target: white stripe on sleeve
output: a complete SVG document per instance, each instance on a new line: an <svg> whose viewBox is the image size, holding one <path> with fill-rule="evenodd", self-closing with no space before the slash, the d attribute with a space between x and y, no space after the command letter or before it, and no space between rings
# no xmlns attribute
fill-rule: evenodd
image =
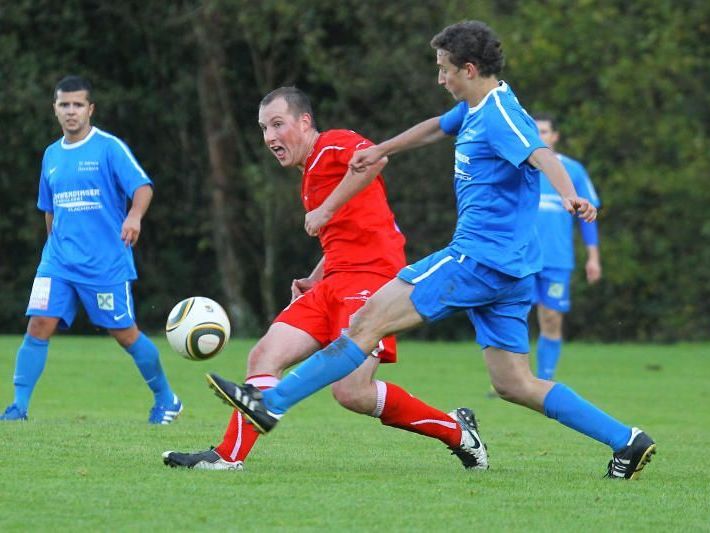
<svg viewBox="0 0 710 533"><path fill-rule="evenodd" d="M499 97L496 91L491 94L493 94L496 104L501 113L503 117L507 123L522 142L526 148L530 146L529 142L522 134L512 121L502 105Z"/></svg>
<svg viewBox="0 0 710 533"><path fill-rule="evenodd" d="M327 146L323 147L314 160L314 161L308 169L308 171L310 171L314 168L325 151L334 149L337 150L343 150L346 148L344 147L333 145L330 146Z"/></svg>
<svg viewBox="0 0 710 533"><path fill-rule="evenodd" d="M132 154L125 143L117 137L101 130L97 128L97 133L103 136L111 139L115 141L123 151L131 162L145 180L149 179L147 175Z"/></svg>

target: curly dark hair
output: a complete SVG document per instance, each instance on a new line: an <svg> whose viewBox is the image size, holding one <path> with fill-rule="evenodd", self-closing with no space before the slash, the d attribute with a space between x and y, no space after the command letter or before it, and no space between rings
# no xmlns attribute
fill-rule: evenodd
<svg viewBox="0 0 710 533"><path fill-rule="evenodd" d="M433 37L430 43L432 48L448 52L451 63L460 68L467 63L475 64L482 76L487 77L497 75L502 71L504 64L504 58L501 43L493 30L483 22L472 20L460 22L446 27L439 33Z"/></svg>

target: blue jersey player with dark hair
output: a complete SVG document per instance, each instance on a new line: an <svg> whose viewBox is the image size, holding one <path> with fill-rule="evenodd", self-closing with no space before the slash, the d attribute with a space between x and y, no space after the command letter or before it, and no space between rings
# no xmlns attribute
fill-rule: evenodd
<svg viewBox="0 0 710 533"><path fill-rule="evenodd" d="M543 269L537 273L533 303L536 304L540 333L537 343L537 377L549 380L553 379L561 352L563 341L563 317L571 308L570 278L575 265L573 232L574 218L562 207L562 199L546 177L541 175L541 190L537 225L542 247ZM585 265L586 280L591 284L597 283L602 275L597 224L596 220L589 222L578 217L578 226L587 254ZM588 199L595 207L600 208L600 201L591 180L582 164L566 155L555 153L567 171L578 194ZM534 116L542 140L553 152L559 139L555 118L550 113L541 113Z"/></svg>
<svg viewBox="0 0 710 533"><path fill-rule="evenodd" d="M132 357L155 398L148 422L155 424L170 424L182 411L182 403L173 392L163 371L156 346L136 325L131 284L137 277L132 252L141 232L141 221L149 206L153 193L153 184L124 142L112 135L91 125L94 108L90 82L78 76L67 76L57 84L54 94L54 110L64 136L48 147L43 156L39 188L38 207L44 212L48 235L34 281L26 314L30 317L26 334L17 353L14 379L15 399L0 418L4 420L25 420L33 390L44 369L50 339L57 329L69 329L81 304L92 323L107 330Z"/></svg>
<svg viewBox="0 0 710 533"><path fill-rule="evenodd" d="M534 120L522 108L509 85L497 79L504 63L500 42L487 24L468 20L446 28L432 39L439 69L438 81L460 102L440 117L433 117L380 144L356 152L349 165L359 172L386 156L451 136L456 136L453 182L456 195L458 219L453 239L447 247L401 270L395 278L380 288L354 316L349 329L327 347L311 356L280 382L278 386L263 392L249 385L237 385L211 373L207 380L220 398L243 412L262 433L271 430L292 405L359 367L382 337L445 318L458 311L465 311L475 327L494 388L506 400L531 408L611 447L613 455L607 469L608 477L634 479L655 452L655 443L645 432L618 422L562 384L537 378L530 372L527 318L531 307L535 273L541 270L542 260L535 224L539 201L540 171L544 172L558 192L565 210L590 222L596 218L596 208L587 200L578 196L561 162L539 137Z"/></svg>

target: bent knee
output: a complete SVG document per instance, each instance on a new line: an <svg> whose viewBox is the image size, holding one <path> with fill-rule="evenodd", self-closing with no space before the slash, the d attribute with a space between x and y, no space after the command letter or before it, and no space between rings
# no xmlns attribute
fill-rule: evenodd
<svg viewBox="0 0 710 533"><path fill-rule="evenodd" d="M525 404L529 403L531 392L529 385L525 380L508 380L507 381L495 382L492 384L494 389L501 399L518 404Z"/></svg>
<svg viewBox="0 0 710 533"><path fill-rule="evenodd" d="M58 318L39 316L31 316L27 326L27 333L31 336L38 339L47 340L52 336L56 329L58 324Z"/></svg>
<svg viewBox="0 0 710 533"><path fill-rule="evenodd" d="M352 383L345 381L340 381L332 384L331 391L335 400L342 406L347 409L359 413L369 413L367 389Z"/></svg>
<svg viewBox="0 0 710 533"><path fill-rule="evenodd" d="M539 314L540 327L543 334L549 337L556 338L560 337L562 328L563 315L561 312L544 308Z"/></svg>
<svg viewBox="0 0 710 533"><path fill-rule="evenodd" d="M248 355L247 362L247 375L262 374L282 375L281 374L285 365L279 365L274 356L260 341L251 350Z"/></svg>

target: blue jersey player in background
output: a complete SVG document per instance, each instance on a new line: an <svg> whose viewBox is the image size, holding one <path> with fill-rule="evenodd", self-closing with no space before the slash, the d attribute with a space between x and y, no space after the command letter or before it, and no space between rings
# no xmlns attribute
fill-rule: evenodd
<svg viewBox="0 0 710 533"><path fill-rule="evenodd" d="M44 212L48 235L34 281L26 314L30 317L25 337L17 353L14 379L15 399L0 418L4 420L26 420L32 392L45 367L50 339L57 329L69 329L81 304L92 323L107 330L132 357L155 398L148 422L155 424L170 424L182 411L182 403L173 392L162 369L157 347L136 326L131 284L137 277L131 249L140 236L142 218L147 210L153 195L152 183L127 146L120 139L93 126L90 121L94 110L90 82L78 76L67 76L57 84L54 94L54 110L64 136L48 147L43 156L39 188L38 207Z"/></svg>
<svg viewBox="0 0 710 533"><path fill-rule="evenodd" d="M574 219L563 207L562 199L543 173L540 183L540 199L537 226L542 246L543 270L537 274L534 298L540 330L537 346L537 377L549 380L553 379L562 349L563 317L571 308L570 280L575 264L573 231ZM597 221L588 222L578 217L578 225L587 253L585 272L588 283L593 284L599 281L602 276ZM557 153L558 158L567 171L578 194L588 199L595 207L600 208L600 202L589 176L581 163L565 155ZM541 140L553 151L559 139L555 118L549 113L534 114Z"/></svg>
<svg viewBox="0 0 710 533"><path fill-rule="evenodd" d="M645 432L618 422L562 384L537 378L530 372L527 318L531 307L535 274L543 266L535 224L539 200L540 169L551 180L562 199L563 209L590 222L596 218L596 208L587 200L578 196L566 171L553 152L540 140L535 123L520 105L511 88L497 78L504 64L500 42L488 26L478 21L466 21L447 27L432 39L439 69L438 80L458 102L448 113L426 120L383 143L356 152L349 164L357 172L392 154L455 135L455 161L453 179L459 219L450 245L401 270L397 276L378 290L352 319L349 329L324 349L311 356L273 388L263 392L249 385L237 385L211 373L207 380L220 398L243 412L262 433L271 430L286 411L297 402L346 375L362 364L381 338L464 311L475 325L477 342L481 345L493 386L503 399L531 408L609 446L614 453L606 471L609 478L634 479L655 452L655 443Z"/></svg>

